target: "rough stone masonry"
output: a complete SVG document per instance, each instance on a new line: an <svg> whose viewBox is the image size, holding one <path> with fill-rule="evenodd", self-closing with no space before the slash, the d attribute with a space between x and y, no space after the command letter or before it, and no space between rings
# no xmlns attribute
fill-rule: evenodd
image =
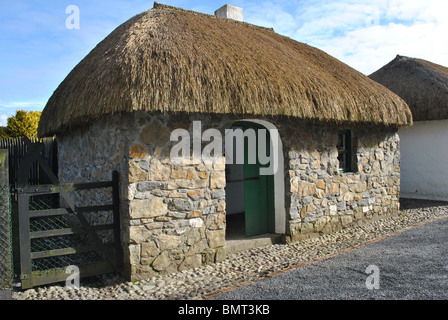
<svg viewBox="0 0 448 320"><path fill-rule="evenodd" d="M174 165L170 158L170 151L174 144L169 137L174 129L183 128L191 131L193 121L201 121L204 130L214 127L223 133L236 121L242 119L235 116L203 115L169 115L145 112L134 112L104 117L92 124L58 136L59 157L59 177L62 182L81 182L109 180L113 169L120 172L120 201L122 240L126 268L125 275L133 281L192 268L225 259L226 201L225 158L214 164L187 161ZM400 167L399 138L395 129L368 125L343 127L286 118L265 119L277 127L282 141L284 158L285 220L285 241L293 242L322 233L332 233L345 227L397 213L399 209L399 189ZM337 135L339 129L352 129L354 139L354 172L340 173L337 148ZM79 205L91 205L111 197L107 192L74 195ZM91 224L110 222L111 217L105 214L92 217Z"/></svg>

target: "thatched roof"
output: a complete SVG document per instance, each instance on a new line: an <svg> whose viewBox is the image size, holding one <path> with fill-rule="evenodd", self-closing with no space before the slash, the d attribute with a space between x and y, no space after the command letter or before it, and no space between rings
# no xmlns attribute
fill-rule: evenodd
<svg viewBox="0 0 448 320"><path fill-rule="evenodd" d="M359 123L366 122L395 126L404 126L412 123L412 117L408 107L400 98L382 86L336 59L317 49L275 33L272 29L263 28L246 23L161 5L156 3L153 9L137 15L120 26L90 52L72 71L60 85L49 100L43 112L39 127L39 136L48 136L93 120L104 115L137 110L167 112L234 114L245 116L288 116L323 121Z"/></svg>
<svg viewBox="0 0 448 320"><path fill-rule="evenodd" d="M439 120L448 119L448 68L425 60L407 57L398 55L395 59L371 75L369 77L385 86L397 94L405 100L409 106L413 115L413 121Z"/></svg>

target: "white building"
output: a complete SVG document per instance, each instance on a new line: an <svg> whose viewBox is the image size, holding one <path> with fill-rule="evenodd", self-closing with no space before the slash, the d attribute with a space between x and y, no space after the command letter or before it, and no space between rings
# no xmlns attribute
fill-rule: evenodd
<svg viewBox="0 0 448 320"><path fill-rule="evenodd" d="M401 142L401 198L410 198L448 201L448 68L420 59L397 56L394 60L371 75L370 78L382 84L403 98L407 103L412 111L414 123L412 127L399 129L399 134Z"/></svg>

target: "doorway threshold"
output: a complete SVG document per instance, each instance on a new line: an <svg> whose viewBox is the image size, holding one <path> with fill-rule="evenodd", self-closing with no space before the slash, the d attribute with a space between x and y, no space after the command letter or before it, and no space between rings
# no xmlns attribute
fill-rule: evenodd
<svg viewBox="0 0 448 320"><path fill-rule="evenodd" d="M245 238L226 240L226 250L227 254L237 253L237 252L255 248L263 247L275 244L281 243L282 239L282 235L278 234L265 234L261 235Z"/></svg>

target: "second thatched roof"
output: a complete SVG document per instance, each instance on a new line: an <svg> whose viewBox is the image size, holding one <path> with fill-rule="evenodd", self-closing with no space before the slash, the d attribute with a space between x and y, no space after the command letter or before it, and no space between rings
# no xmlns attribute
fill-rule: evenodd
<svg viewBox="0 0 448 320"><path fill-rule="evenodd" d="M317 49L275 33L271 30L246 23L161 5L156 3L153 9L136 16L120 26L90 52L72 71L60 85L49 100L43 112L38 131L40 136L49 136L94 120L104 115L141 110L145 111L229 114L245 116L287 116L328 122L371 123L389 126L406 126L412 124L412 116L406 103L392 92L336 59Z"/></svg>
<svg viewBox="0 0 448 320"><path fill-rule="evenodd" d="M394 92L404 99L409 106L413 115L413 120L418 121L441 120L448 119L448 68L425 60L407 57L398 55L395 59L368 77L380 83Z"/></svg>

